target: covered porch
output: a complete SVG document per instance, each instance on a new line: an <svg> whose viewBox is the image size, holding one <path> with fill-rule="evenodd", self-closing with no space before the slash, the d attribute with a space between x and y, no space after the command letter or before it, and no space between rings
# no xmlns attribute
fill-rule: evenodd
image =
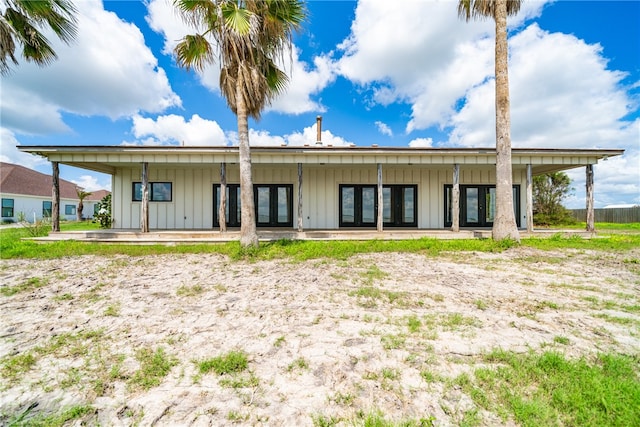
<svg viewBox="0 0 640 427"><path fill-rule="evenodd" d="M131 229L105 229L103 230L73 231L52 232L48 236L33 239L42 242L68 240L117 244L138 244L142 245L153 244L173 245L184 244L215 243L224 243L240 240L240 229L231 229L223 233L216 230L153 230L149 232L143 232ZM257 229L260 242L269 242L281 240L354 240L362 241L375 240L399 240L432 239L452 240L457 239L482 239L491 237L491 229L482 229L462 228L457 231L453 231L449 229L395 229L382 231L357 229L349 230L319 229L300 231L285 229ZM594 237L595 233L582 230L548 229L538 229L534 231L529 231L522 229L520 233L521 238L536 237L545 238L557 235L561 235L566 237L575 236L586 238Z"/></svg>

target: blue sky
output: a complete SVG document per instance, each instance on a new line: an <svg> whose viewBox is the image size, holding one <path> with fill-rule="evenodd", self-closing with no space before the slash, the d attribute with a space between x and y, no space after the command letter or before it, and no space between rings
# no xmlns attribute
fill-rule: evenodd
<svg viewBox="0 0 640 427"><path fill-rule="evenodd" d="M309 18L296 38L291 60L282 64L291 76L289 90L268 108L259 122L250 121L252 146L315 143L317 114L323 116L323 142L335 145L352 143L361 146L495 147L493 92L493 21L464 22L457 17L457 1L407 0L399 3L382 0L308 1ZM53 40L60 60L45 69L22 63L9 76L3 77L0 95L1 159L50 173L50 165L39 158L16 151L16 145L103 145L142 144L228 145L236 142L236 120L217 89L218 70L215 64L201 74L177 68L170 51L184 34L194 32L174 14L170 0L126 1L75 0L79 13L79 35L70 47ZM519 15L510 19L510 79L513 147L535 148L625 148L626 155L603 162L595 167L595 207L640 201L640 1L525 1ZM110 187L110 176L62 166L61 176L91 190ZM584 167L569 172L575 191L565 202L568 207L584 207Z"/></svg>

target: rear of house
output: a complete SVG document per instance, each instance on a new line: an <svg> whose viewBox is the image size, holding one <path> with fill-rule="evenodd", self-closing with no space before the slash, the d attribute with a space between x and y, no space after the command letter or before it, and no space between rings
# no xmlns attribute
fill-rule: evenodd
<svg viewBox="0 0 640 427"><path fill-rule="evenodd" d="M495 210L495 149L333 147L319 146L252 147L251 152L257 226L262 228L301 229L364 229L371 228L444 229L453 226L479 228L492 227ZM23 151L37 153L52 161L110 174L112 178L112 208L113 228L140 229L143 212L147 212L149 228L158 230L179 229L217 229L220 202L223 188L226 202L225 218L228 228L240 227L241 214L238 156L238 147L138 146L99 147L87 146L63 147L18 147ZM532 214L531 176L584 166L591 175L592 166L602 159L622 154L624 150L585 150L513 149L512 157L514 210L518 227L529 228ZM142 189L148 187L148 200L144 200Z"/></svg>

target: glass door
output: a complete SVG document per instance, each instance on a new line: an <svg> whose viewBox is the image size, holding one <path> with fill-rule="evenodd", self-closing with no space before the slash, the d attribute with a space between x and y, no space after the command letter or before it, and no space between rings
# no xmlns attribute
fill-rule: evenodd
<svg viewBox="0 0 640 427"><path fill-rule="evenodd" d="M460 187L460 227L492 227L495 218L496 206L496 190L494 185L465 185ZM452 185L445 185L445 226L452 226ZM517 226L520 226L520 185L514 185L513 190L514 212L516 220Z"/></svg>
<svg viewBox="0 0 640 427"><path fill-rule="evenodd" d="M483 218L482 212L484 203L481 203L482 200L480 196L480 187L467 187L462 189L461 206L461 213L462 215L461 226L481 226L481 222L480 219Z"/></svg>

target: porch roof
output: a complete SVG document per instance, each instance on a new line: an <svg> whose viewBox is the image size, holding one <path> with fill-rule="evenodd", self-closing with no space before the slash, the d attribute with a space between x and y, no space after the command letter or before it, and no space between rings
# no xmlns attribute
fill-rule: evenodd
<svg viewBox="0 0 640 427"><path fill-rule="evenodd" d="M496 148L435 148L339 146L311 146L251 147L252 164L264 164L355 165L373 164L446 166L456 164L463 165L494 165L496 160ZM53 162L109 174L114 174L117 167L128 167L145 162L152 164L176 165L186 165L228 163L237 163L239 154L237 146L53 146L18 146L20 151L42 156ZM625 151L621 149L563 149L513 148L512 153L512 164L516 167L532 164L533 175L564 170L597 163L610 157L622 155Z"/></svg>

